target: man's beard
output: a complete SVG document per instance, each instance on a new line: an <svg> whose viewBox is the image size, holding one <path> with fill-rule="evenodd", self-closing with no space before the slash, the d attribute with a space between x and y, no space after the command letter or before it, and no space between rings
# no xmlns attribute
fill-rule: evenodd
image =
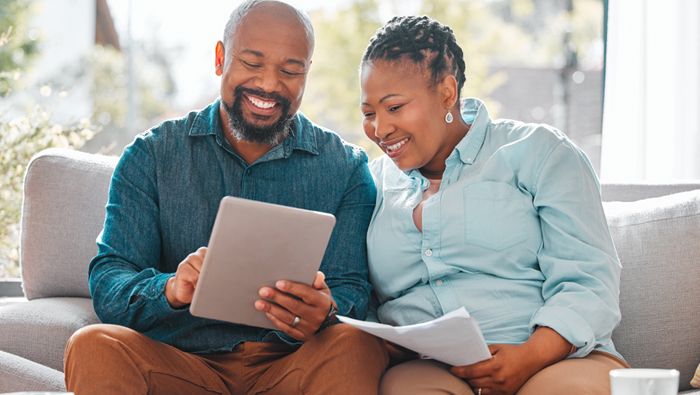
<svg viewBox="0 0 700 395"><path fill-rule="evenodd" d="M259 144L276 145L290 134L290 125L294 114L289 114L291 104L289 100L276 93L266 93L262 91L245 88L239 86L234 91L234 103L230 106L222 99L221 101L228 114L229 122L233 135L236 139ZM251 123L245 119L242 110L242 101L247 99L243 97L243 92L262 98L276 101L276 106L281 106L281 114L276 122L268 126L258 126ZM252 114L252 116L263 121L266 117L262 117Z"/></svg>

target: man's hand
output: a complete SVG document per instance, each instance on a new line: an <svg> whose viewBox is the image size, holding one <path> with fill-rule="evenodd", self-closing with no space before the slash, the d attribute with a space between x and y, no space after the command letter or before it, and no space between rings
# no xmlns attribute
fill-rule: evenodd
<svg viewBox="0 0 700 395"><path fill-rule="evenodd" d="M191 303L200 273L203 261L207 251L207 247L201 247L195 252L187 256L178 266L175 276L171 277L167 282L165 290L165 294L170 306L176 309L181 308Z"/></svg>
<svg viewBox="0 0 700 395"><path fill-rule="evenodd" d="M544 368L565 358L571 350L571 344L552 329L545 327L539 327L525 343L518 345L497 344L488 346L492 356L489 360L468 366L452 367L451 372L456 376L465 379L475 393L481 388L481 395L513 395L534 375Z"/></svg>
<svg viewBox="0 0 700 395"><path fill-rule="evenodd" d="M325 282L325 276L322 272L318 272L311 286L305 284L282 280L276 282L276 288L266 287L261 288L259 292L260 296L276 303L271 303L265 300L256 300L255 308L266 313L269 318L280 330L298 340L307 342L315 334L325 319L330 309L331 303L335 304L331 296L331 292ZM293 326L296 317L299 317L298 325Z"/></svg>

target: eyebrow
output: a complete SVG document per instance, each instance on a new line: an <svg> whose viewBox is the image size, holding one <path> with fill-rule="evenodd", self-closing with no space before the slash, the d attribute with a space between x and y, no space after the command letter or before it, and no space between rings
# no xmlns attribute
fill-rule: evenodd
<svg viewBox="0 0 700 395"><path fill-rule="evenodd" d="M257 57L264 57L264 54L261 52L247 49L240 52L243 54L251 54ZM297 64L305 68L306 68L306 64L303 61L291 58L290 58L285 61L285 63Z"/></svg>
<svg viewBox="0 0 700 395"><path fill-rule="evenodd" d="M379 100L379 104L380 104L387 99L397 96L401 96L398 94L389 94L383 97ZM364 102L360 104L363 105L371 105L365 102Z"/></svg>

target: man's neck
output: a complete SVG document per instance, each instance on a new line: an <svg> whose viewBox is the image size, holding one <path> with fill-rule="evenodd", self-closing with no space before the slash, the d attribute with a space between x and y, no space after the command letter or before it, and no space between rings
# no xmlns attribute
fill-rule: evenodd
<svg viewBox="0 0 700 395"><path fill-rule="evenodd" d="M285 140L283 139L277 144L273 145L267 144L261 144L249 142L244 140L235 138L231 132L227 130L226 133L226 137L229 143L236 153L238 153L241 157L249 165L253 163L273 148Z"/></svg>

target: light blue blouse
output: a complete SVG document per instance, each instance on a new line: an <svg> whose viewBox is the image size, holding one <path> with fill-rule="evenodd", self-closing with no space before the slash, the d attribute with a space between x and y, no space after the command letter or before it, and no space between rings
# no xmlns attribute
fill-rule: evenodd
<svg viewBox="0 0 700 395"><path fill-rule="evenodd" d="M407 325L431 320L463 306L477 319L488 344L520 344L527 340L537 326L551 327L579 349L569 357L583 357L595 349L618 355L611 341L612 331L620 322L619 297L620 265L603 212L599 183L587 156L561 132L547 125L527 124L509 120L491 120L485 105L478 99L470 98L463 101L462 117L473 126L448 158L439 191L424 202L422 233L414 225L412 213L430 182L416 170L403 172L385 155L370 164L377 188L377 202L367 237L370 278L377 299L368 319L394 325Z"/></svg>

